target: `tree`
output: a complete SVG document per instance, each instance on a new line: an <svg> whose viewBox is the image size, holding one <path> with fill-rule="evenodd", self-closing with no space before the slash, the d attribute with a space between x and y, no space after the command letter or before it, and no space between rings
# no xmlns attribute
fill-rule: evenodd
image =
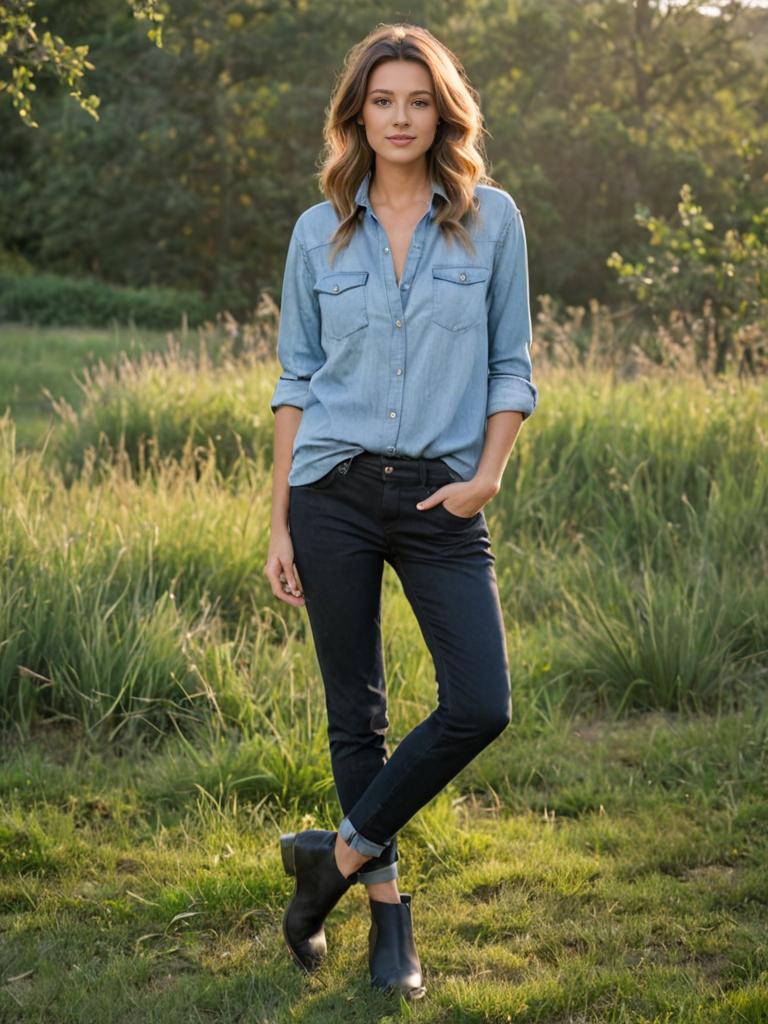
<svg viewBox="0 0 768 1024"><path fill-rule="evenodd" d="M723 372L728 354L732 354L738 339L743 336L742 359L747 368L754 368L755 356L749 339L763 334L768 328L768 207L754 214L746 231L728 228L720 238L715 233L715 225L695 201L690 184L681 188L677 209L679 224L670 224L665 218L651 216L647 208L639 203L634 220L649 233L647 251L634 262L627 261L616 251L606 261L617 273L621 282L645 308L656 322L666 324L672 316L682 320L691 335L693 322L702 316L711 316L715 348L714 369L717 374ZM705 338L704 349L698 354L701 364L708 361Z"/></svg>
<svg viewBox="0 0 768 1024"><path fill-rule="evenodd" d="M39 34L35 14L36 0L1 0L0 5L0 67L7 65L10 75L0 79L0 93L6 93L22 119L29 127L40 127L32 117L30 93L36 90L35 75L42 71L52 72L59 82L70 88L70 94L87 113L98 121L99 97L93 94L84 97L80 84L87 71L94 70L94 66L88 59L89 45L69 45L59 36L46 29ZM137 19L151 21L148 37L158 46L162 47L162 25L166 12L161 6L162 0L127 0Z"/></svg>

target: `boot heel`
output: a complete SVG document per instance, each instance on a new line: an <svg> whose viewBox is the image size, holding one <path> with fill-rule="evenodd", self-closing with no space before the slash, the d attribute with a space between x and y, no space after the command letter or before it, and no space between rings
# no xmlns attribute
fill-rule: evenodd
<svg viewBox="0 0 768 1024"><path fill-rule="evenodd" d="M280 842L282 862L286 873L292 876L296 874L295 868L294 845L296 833L288 833L280 836Z"/></svg>

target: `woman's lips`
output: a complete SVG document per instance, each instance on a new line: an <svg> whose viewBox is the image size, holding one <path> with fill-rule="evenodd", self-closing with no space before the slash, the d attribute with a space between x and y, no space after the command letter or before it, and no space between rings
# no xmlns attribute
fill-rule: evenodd
<svg viewBox="0 0 768 1024"><path fill-rule="evenodd" d="M393 144L399 146L404 146L415 140L412 138L403 138L389 137L388 140Z"/></svg>

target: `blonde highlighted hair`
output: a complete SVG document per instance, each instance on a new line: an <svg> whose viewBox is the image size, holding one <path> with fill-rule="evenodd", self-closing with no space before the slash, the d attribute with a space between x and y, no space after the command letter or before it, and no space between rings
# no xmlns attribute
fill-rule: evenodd
<svg viewBox="0 0 768 1024"><path fill-rule="evenodd" d="M431 75L440 120L434 142L427 154L428 172L446 191L448 199L436 215L436 222L445 235L459 240L474 254L472 240L462 221L475 221L478 206L473 187L479 183L500 187L487 173L483 135L485 131L478 96L457 57L425 28L407 23L380 24L349 51L331 98L324 126L324 157L318 177L321 190L334 207L340 222L332 237L330 260L352 239L361 213L355 202L356 192L366 173L373 170L375 155L366 138L364 126L357 123L367 92L369 75L380 63L393 60L418 61Z"/></svg>

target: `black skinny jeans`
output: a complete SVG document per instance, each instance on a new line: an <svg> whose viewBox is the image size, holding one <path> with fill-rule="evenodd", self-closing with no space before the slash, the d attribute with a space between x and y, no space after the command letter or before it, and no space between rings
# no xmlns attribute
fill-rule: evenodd
<svg viewBox="0 0 768 1024"><path fill-rule="evenodd" d="M397 878L397 832L509 724L511 703L508 657L490 537L483 510L470 517L456 516L440 504L423 512L415 504L442 485L462 479L440 459L412 459L365 452L344 460L315 482L290 488L289 529L325 692L331 762L337 794L345 816L337 829L350 846L371 857L358 872L357 880L366 884ZM390 758L385 740L388 725L381 631L381 583L385 560L394 566L435 664L438 703L434 710L399 743Z"/></svg>

